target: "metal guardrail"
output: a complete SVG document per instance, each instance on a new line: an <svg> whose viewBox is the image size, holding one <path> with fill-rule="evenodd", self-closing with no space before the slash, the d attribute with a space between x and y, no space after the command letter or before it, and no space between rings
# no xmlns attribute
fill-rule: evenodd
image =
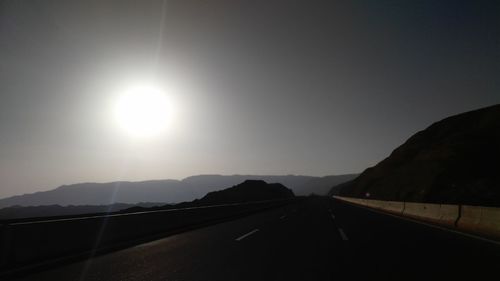
<svg viewBox="0 0 500 281"><path fill-rule="evenodd" d="M291 203L298 199L289 199L269 200L240 203L235 203L175 209L149 211L129 213L78 217L74 218L45 219L32 221L14 222L0 225L0 271L31 264L46 260L56 259L81 253L94 252L101 248L108 247L147 237L152 237L182 229L237 217L263 210L280 206Z"/></svg>
<svg viewBox="0 0 500 281"><path fill-rule="evenodd" d="M92 219L101 218L108 218L125 216L134 215L143 215L155 213L162 213L184 211L189 210L202 209L206 209L219 207L238 206L250 205L269 202L277 202L291 200L289 199L280 199L276 200L265 200L248 202L223 204L200 206L194 207L178 208L158 210L147 211L133 212L119 213L115 212L107 214L91 215L66 216L63 218L41 218L31 219L29 218L5 220L0 220L0 225L22 225L27 224L46 223L66 221L71 221Z"/></svg>

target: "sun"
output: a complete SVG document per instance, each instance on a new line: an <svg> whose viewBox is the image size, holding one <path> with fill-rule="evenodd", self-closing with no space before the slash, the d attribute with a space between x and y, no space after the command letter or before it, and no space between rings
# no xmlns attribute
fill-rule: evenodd
<svg viewBox="0 0 500 281"><path fill-rule="evenodd" d="M168 123L169 111L169 103L164 92L153 87L139 87L130 90L120 95L115 105L114 112L115 119L120 127L131 136L138 137L149 137L158 135L166 129Z"/></svg>

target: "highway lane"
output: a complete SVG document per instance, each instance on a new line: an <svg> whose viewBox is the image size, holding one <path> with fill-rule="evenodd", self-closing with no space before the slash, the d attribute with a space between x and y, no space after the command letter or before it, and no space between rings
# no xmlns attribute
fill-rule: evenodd
<svg viewBox="0 0 500 281"><path fill-rule="evenodd" d="M498 280L500 276L499 272L500 260L500 244L495 244L418 223L358 207L332 199L331 207L336 214L337 222L346 229L352 242L349 248L346 263L353 273L350 277L356 280L363 280L375 276L379 279L390 280L422 280L427 279L436 280L440 279L451 280Z"/></svg>
<svg viewBox="0 0 500 281"><path fill-rule="evenodd" d="M176 235L97 257L26 276L20 280L383 280L416 280L440 278L466 280L496 280L500 258L498 246L400 219L359 208L328 198L313 197L300 202L235 220ZM493 279L486 275L493 273Z"/></svg>

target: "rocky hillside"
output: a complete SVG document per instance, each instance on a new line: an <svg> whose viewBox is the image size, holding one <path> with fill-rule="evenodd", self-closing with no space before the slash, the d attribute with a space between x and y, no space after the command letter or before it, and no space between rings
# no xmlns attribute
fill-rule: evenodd
<svg viewBox="0 0 500 281"><path fill-rule="evenodd" d="M238 184L248 179L253 180L263 180L267 182L281 183L294 191L298 195L307 195L311 194L326 195L331 187L354 178L357 175L345 175L318 177L290 175L198 175L179 180L156 180L137 182L84 183L65 185L51 190L21 195L0 199L0 208L11 206L31 206L54 205L66 206L71 205L107 205L118 203L136 204L142 202L153 202L176 203L190 201L205 196L207 193Z"/></svg>
<svg viewBox="0 0 500 281"><path fill-rule="evenodd" d="M390 156L375 166L366 170L358 177L352 181L341 185L340 194L345 196L362 197L369 197L374 199L423 202L446 203L458 203L462 204L500 206L500 105L493 106L453 116L433 124L426 129L415 134L402 145L393 151Z"/></svg>

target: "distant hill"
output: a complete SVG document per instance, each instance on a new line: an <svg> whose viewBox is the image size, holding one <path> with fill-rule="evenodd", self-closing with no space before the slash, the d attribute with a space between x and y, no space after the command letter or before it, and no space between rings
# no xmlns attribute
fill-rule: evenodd
<svg viewBox="0 0 500 281"><path fill-rule="evenodd" d="M169 204L164 206L148 208L136 206L129 209L122 210L121 213L173 209L206 206L223 204L238 203L251 202L267 200L287 199L295 197L295 196L292 190L279 183L267 183L262 180L245 180L244 182L221 190L210 192L200 199L196 199L190 202L184 202L177 204Z"/></svg>
<svg viewBox="0 0 500 281"><path fill-rule="evenodd" d="M217 204L236 203L256 201L293 198L295 196L292 190L279 183L271 183L269 184L261 180L246 180L242 183L219 191L214 191L209 193L196 202L200 204Z"/></svg>
<svg viewBox="0 0 500 281"><path fill-rule="evenodd" d="M374 199L441 203L500 206L500 104L485 108L453 116L433 124L426 129L415 134L402 145L393 151L390 156L375 166L366 170L357 178L336 188L340 190L341 195L357 197L369 197Z"/></svg>
<svg viewBox="0 0 500 281"><path fill-rule="evenodd" d="M287 175L283 176L233 175L228 176L218 175L197 175L180 180L157 180L137 182L86 183L82 183L62 186L52 190L27 194L0 199L0 208L17 205L24 206L59 205L63 206L72 205L109 205L117 202L131 204L142 202L154 202L175 203L189 201L202 197L209 192L218 190L224 187L236 185L248 179L255 180L263 180L267 182L280 183L290 188L298 195L308 195L312 193L320 195L325 195L331 187L356 177L353 175L346 175L319 177Z"/></svg>

